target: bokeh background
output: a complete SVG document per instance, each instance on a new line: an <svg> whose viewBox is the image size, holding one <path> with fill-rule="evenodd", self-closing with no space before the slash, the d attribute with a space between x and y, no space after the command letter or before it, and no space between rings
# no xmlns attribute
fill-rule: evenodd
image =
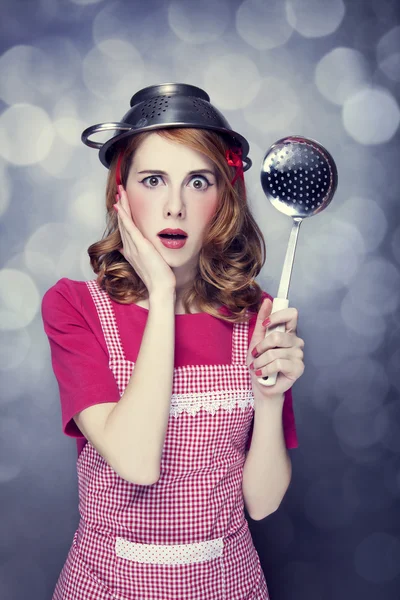
<svg viewBox="0 0 400 600"><path fill-rule="evenodd" d="M397 0L129 0L2 0L0 47L0 362L1 382L0 429L0 597L15 600L49 600L78 522L75 443L62 435L57 382L52 373L48 343L42 327L40 304L43 293L61 277L81 280L94 279L85 249L102 235L105 224L104 191L106 172L94 151L80 144L80 131L94 123L119 120L129 108L130 97L143 86L176 80L204 87L232 125L249 139L254 167L246 174L250 203L267 241L268 258L259 280L265 290L276 294L291 222L266 202L259 180L261 159L273 141L293 133L316 139L330 151L337 163L340 181L334 200L324 213L303 222L289 297L300 313L299 333L306 339L306 372L293 388L300 447L292 452L293 482L279 511L259 523L248 519L273 600L398 600L400 596L400 441L399 428L400 352L399 99L400 81L400 8Z"/></svg>

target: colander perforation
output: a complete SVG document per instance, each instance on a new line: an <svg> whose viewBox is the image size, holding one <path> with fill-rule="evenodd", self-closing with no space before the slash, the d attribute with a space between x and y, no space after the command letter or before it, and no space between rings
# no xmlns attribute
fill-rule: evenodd
<svg viewBox="0 0 400 600"><path fill-rule="evenodd" d="M217 121L218 119L218 115L209 107L202 102L195 99L192 99L192 103L194 108L201 116L205 118L209 121Z"/></svg>
<svg viewBox="0 0 400 600"><path fill-rule="evenodd" d="M155 118L155 113L157 116L161 116L161 112L166 112L168 105L168 99L171 96L165 97L167 96L158 96L144 103L141 109L141 115L145 118L151 120Z"/></svg>

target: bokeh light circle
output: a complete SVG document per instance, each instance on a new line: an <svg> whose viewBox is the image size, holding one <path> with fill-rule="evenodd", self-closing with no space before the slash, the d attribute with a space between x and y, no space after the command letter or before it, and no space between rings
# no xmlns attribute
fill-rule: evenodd
<svg viewBox="0 0 400 600"><path fill-rule="evenodd" d="M249 45L259 50L266 50L281 46L287 42L293 32L293 28L288 22L286 17L285 6L282 0L270 0L266 3L265 0L245 0L240 6L236 15L236 27L239 34Z"/></svg>
<svg viewBox="0 0 400 600"><path fill-rule="evenodd" d="M396 578L400 573L400 541L397 537L385 532L375 532L368 535L356 548L354 560L356 571L363 579L375 584L387 582Z"/></svg>
<svg viewBox="0 0 400 600"><path fill-rule="evenodd" d="M302 327L307 334L307 357L311 364L318 367L318 373L315 381L318 394L331 393L335 388L336 374L348 360L357 357L369 356L381 346L384 340L385 330L379 331L373 336L368 336L357 333L347 327L337 312L321 309L312 312L310 316L302 318ZM327 370L321 369L325 366Z"/></svg>
<svg viewBox="0 0 400 600"><path fill-rule="evenodd" d="M140 49L141 55L146 57L145 85L151 85L168 80L165 69L168 65L168 61L164 60L169 54L170 48L166 48L165 44L171 38L177 43L177 38L168 26L168 2L161 3L157 0L148 0L144 2L131 3L118 0L113 2L105 2L93 20L92 32L93 40L97 44L109 39L115 39L124 40L130 44L134 43L136 48ZM147 75L153 73L158 67L162 67L163 74L160 78L156 77L147 84ZM152 58L152 52L160 52L163 60L156 60ZM139 87L133 82L132 95Z"/></svg>
<svg viewBox="0 0 400 600"><path fill-rule="evenodd" d="M66 116L58 118L54 122L54 127L59 136L68 144L72 146L80 146L82 142L81 141L81 134L84 128L85 128L85 124L80 120L74 117L70 116Z"/></svg>
<svg viewBox="0 0 400 600"><path fill-rule="evenodd" d="M349 330L354 331L366 337L380 338L385 334L387 327L386 321L383 315L376 314L372 320L370 315L363 310L358 303L353 302L351 294L347 293L343 299L340 308L340 313L346 326Z"/></svg>
<svg viewBox="0 0 400 600"><path fill-rule="evenodd" d="M8 172L7 165L2 161L0 161L0 179L1 183L0 190L0 218L5 214L9 206L10 201L11 197L11 193L12 181Z"/></svg>
<svg viewBox="0 0 400 600"><path fill-rule="evenodd" d="M225 31L229 23L230 6L227 0L203 0L198 3L193 3L188 6L187 0L172 0L168 9L168 18L169 26L178 38L189 44L198 44L209 43L218 39Z"/></svg>
<svg viewBox="0 0 400 600"><path fill-rule="evenodd" d="M50 98L51 104L56 96L57 97L71 88L77 81L81 66L82 57L73 40L64 36L50 35L42 38L37 41L37 47L46 55L46 62L38 75L32 78L32 83L44 97Z"/></svg>
<svg viewBox="0 0 400 600"><path fill-rule="evenodd" d="M360 268L349 287L349 291L351 298L352 304L360 306L361 310L372 317L389 314L394 312L398 309L400 302L400 277L399 270L391 262L379 257L367 260Z"/></svg>
<svg viewBox="0 0 400 600"><path fill-rule="evenodd" d="M389 421L383 409L361 414L356 414L351 411L348 405L343 403L333 412L333 426L340 442L354 448L365 449L375 445L385 437L389 428Z"/></svg>
<svg viewBox="0 0 400 600"><path fill-rule="evenodd" d="M132 81L136 89L140 88L143 78L144 66L143 60L139 52L132 44L120 39L109 39L101 42L88 53L82 63L84 81L90 91L100 98L122 103L126 106L132 95ZM114 118L111 120L119 120Z"/></svg>
<svg viewBox="0 0 400 600"><path fill-rule="evenodd" d="M345 402L348 409L353 413L359 414L372 411L382 406L389 391L389 380L385 369L383 365L375 359L367 356L363 356L348 360L346 363L341 365L340 372L335 389L336 394Z"/></svg>
<svg viewBox="0 0 400 600"><path fill-rule="evenodd" d="M45 223L32 233L25 246L25 258L26 264L31 273L36 277L55 278L57 274L57 266L62 249L68 246L73 238L74 232L72 227L61 223Z"/></svg>
<svg viewBox="0 0 400 600"><path fill-rule="evenodd" d="M15 368L22 364L30 349L32 344L31 337L26 329L20 329L12 331L1 329L0 332L0 370L5 371Z"/></svg>
<svg viewBox="0 0 400 600"><path fill-rule="evenodd" d="M384 143L390 140L395 134L400 122L400 110L397 102L393 95L387 90L375 88L365 88L346 100L343 106L342 117L344 126L348 134L359 143L367 145L372 145Z"/></svg>
<svg viewBox="0 0 400 600"><path fill-rule="evenodd" d="M46 112L40 107L27 104L15 104L4 111L0 117L0 155L9 162L16 165L29 165L39 162L45 158L51 149L54 138L54 130L52 122Z"/></svg>
<svg viewBox="0 0 400 600"><path fill-rule="evenodd" d="M22 45L16 45L7 50L0 58L0 98L10 105L18 103L27 103L41 105L44 99L51 97L52 102L56 95L70 88L75 81L79 72L81 59L80 55L74 44L69 38L60 36L46 36L41 38L36 42L36 46Z"/></svg>
<svg viewBox="0 0 400 600"><path fill-rule="evenodd" d="M10 105L18 103L34 103L38 101L40 94L35 85L35 79L47 63L48 59L43 51L36 47L25 45L17 45L7 50L0 58L0 98Z"/></svg>
<svg viewBox="0 0 400 600"><path fill-rule="evenodd" d="M36 279L45 285L50 281L55 281L62 277L68 277L72 279L80 279L82 275L81 268L82 254L92 242L101 238L102 230L95 234L82 227L78 229L76 222L56 223L49 222L39 227L30 237L25 247L25 258L26 266ZM89 260L86 252L86 260Z"/></svg>
<svg viewBox="0 0 400 600"><path fill-rule="evenodd" d="M71 199L68 205L68 216L73 223L85 228L85 231L91 231L99 233L105 226L105 213L106 213L104 197L104 187L100 181L96 185L88 178L82 178L72 187L70 195Z"/></svg>
<svg viewBox="0 0 400 600"><path fill-rule="evenodd" d="M261 83L260 75L257 67L254 61L240 54L232 53L217 58L206 68L204 76L205 87L211 98L213 103L222 109L236 109L243 108L249 104L255 97L260 89Z"/></svg>
<svg viewBox="0 0 400 600"><path fill-rule="evenodd" d="M321 216L317 215L302 225L304 229L302 244L298 250L299 259L296 265L296 270L294 277L301 279L302 285L298 287L298 293L304 298L308 298L314 294L326 293L349 285L359 269L365 254L365 244L362 236L357 228L350 222L343 221L332 217L328 220L323 221ZM340 263L340 270L336 267Z"/></svg>
<svg viewBox="0 0 400 600"><path fill-rule="evenodd" d="M368 80L369 72L368 64L362 53L351 48L337 47L332 50L321 59L318 63L315 70L315 82L319 91L326 99L335 104L341 105L350 97L365 87Z"/></svg>
<svg viewBox="0 0 400 600"><path fill-rule="evenodd" d="M244 110L245 119L251 125L263 133L276 132L276 135L280 135L285 129L290 129L295 119L300 112L300 108L295 90L291 86L289 82L275 77L269 77L263 79L257 96L250 102Z"/></svg>
<svg viewBox="0 0 400 600"><path fill-rule="evenodd" d="M55 139L54 148L40 164L40 169L53 177L62 179L72 177L76 177L78 171L72 172L69 166L74 151L71 145L67 143L58 136ZM35 175L38 176L39 171L36 171Z"/></svg>
<svg viewBox="0 0 400 600"><path fill-rule="evenodd" d="M56 269L56 278L67 277L74 280L89 279L94 279L94 274L90 267L90 261L87 253L87 249L90 244L100 239L102 231L96 235L91 237L82 231L82 239L74 239L64 248L60 254ZM86 273L91 273L87 278Z"/></svg>
<svg viewBox="0 0 400 600"><path fill-rule="evenodd" d="M286 0L286 11L289 24L303 36L307 38L323 37L331 34L338 29L345 15L345 5L343 0Z"/></svg>
<svg viewBox="0 0 400 600"><path fill-rule="evenodd" d="M40 302L40 296L34 280L27 274L18 270L5 268L0 271L0 330L8 331L23 328L30 324L39 310Z"/></svg>
<svg viewBox="0 0 400 600"><path fill-rule="evenodd" d="M76 145L76 147L88 160L97 155L95 151L84 146L81 141L81 132L88 126L97 123L106 122L112 120L116 117L117 121L126 112L129 107L129 100L125 97L119 98L117 102L108 102L104 99L101 100L84 87L73 91L58 100L53 109L54 119L54 127L60 137L69 145ZM98 135L99 141L103 143L109 139L113 132L111 131ZM68 124L72 126L68 132ZM74 138L78 133L78 139ZM121 104L120 109L117 104Z"/></svg>
<svg viewBox="0 0 400 600"><path fill-rule="evenodd" d="M394 81L399 82L400 80L400 26L396 26L383 36L378 43L377 48L377 58L380 69L384 72L387 77Z"/></svg>
<svg viewBox="0 0 400 600"><path fill-rule="evenodd" d="M354 224L362 238L365 249L369 252L373 252L377 250L386 237L388 230L388 220L385 212L380 204L373 198L366 196L351 196L337 208L336 215L343 223ZM355 235L351 236L354 240Z"/></svg>

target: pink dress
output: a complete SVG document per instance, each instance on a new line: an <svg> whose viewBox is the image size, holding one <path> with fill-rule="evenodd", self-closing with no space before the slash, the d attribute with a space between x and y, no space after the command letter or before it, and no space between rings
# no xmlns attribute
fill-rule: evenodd
<svg viewBox="0 0 400 600"><path fill-rule="evenodd" d="M246 363L248 344L248 322L233 325L231 364L188 365L175 368L169 420L162 456L160 480L151 486L142 486L126 482L112 469L88 441L85 445L77 461L80 521L53 596L56 600L269 600L266 582L244 513L242 482L246 443L254 413L254 401L250 376ZM109 367L114 376L121 397L130 378L135 363L126 359L111 300L94 280L86 282L98 314L109 356Z"/></svg>

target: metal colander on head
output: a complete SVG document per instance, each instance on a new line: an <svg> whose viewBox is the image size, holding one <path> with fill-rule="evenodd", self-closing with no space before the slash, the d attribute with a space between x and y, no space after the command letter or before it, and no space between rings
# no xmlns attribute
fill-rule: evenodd
<svg viewBox="0 0 400 600"><path fill-rule="evenodd" d="M334 160L327 150L316 141L298 136L290 136L277 141L268 151L263 160L261 172L261 182L264 193L273 206L281 212L293 218L293 222L277 297L273 301L272 313L288 307L288 294L298 236L300 226L304 218L317 214L326 208L331 201L336 190L338 181L337 170ZM267 377L259 377L259 382L266 386L275 385L277 374ZM273 328L267 328L266 336L275 331L285 332L285 325L279 325Z"/></svg>
<svg viewBox="0 0 400 600"><path fill-rule="evenodd" d="M130 101L131 108L125 115L120 122L111 122L94 125L86 129L82 134L82 141L88 146L99 149L99 157L103 165L109 168L114 155L123 140L128 137L141 132L169 128L196 128L212 130L224 136L232 146L241 148L244 165L243 170L249 169L252 163L247 155L249 151L249 144L243 136L231 129L230 125L223 115L210 102L210 98L204 90L192 85L176 83L166 83L145 88L136 93ZM90 136L109 130L116 131L114 136L104 144L91 140Z"/></svg>

